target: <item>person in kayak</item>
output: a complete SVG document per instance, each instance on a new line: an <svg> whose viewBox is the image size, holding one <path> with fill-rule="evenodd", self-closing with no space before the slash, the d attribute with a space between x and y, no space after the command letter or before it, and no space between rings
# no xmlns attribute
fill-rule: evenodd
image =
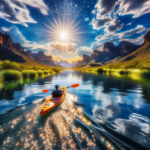
<svg viewBox="0 0 150 150"><path fill-rule="evenodd" d="M55 85L56 90L53 90L52 94L50 94L54 97L58 97L62 96L63 91L58 89L59 87L59 85Z"/></svg>

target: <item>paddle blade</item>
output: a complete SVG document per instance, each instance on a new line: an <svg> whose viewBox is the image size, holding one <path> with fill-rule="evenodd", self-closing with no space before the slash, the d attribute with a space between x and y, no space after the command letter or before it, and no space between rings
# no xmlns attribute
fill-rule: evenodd
<svg viewBox="0 0 150 150"><path fill-rule="evenodd" d="M44 90L41 92L45 93L49 92L49 90Z"/></svg>
<svg viewBox="0 0 150 150"><path fill-rule="evenodd" d="M74 88L79 87L79 84L75 84L70 87Z"/></svg>

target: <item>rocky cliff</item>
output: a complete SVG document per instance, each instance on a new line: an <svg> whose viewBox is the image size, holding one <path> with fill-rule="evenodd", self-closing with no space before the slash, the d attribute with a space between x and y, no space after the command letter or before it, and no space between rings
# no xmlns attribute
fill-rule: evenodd
<svg viewBox="0 0 150 150"><path fill-rule="evenodd" d="M150 29L144 37L144 45L148 43L149 41L150 43Z"/></svg>
<svg viewBox="0 0 150 150"><path fill-rule="evenodd" d="M61 67L60 65L54 63L53 59L52 61L52 56L49 56L45 55L43 51L39 51L38 53L32 53L31 50L27 50L26 53L27 56L37 61L39 61L52 66Z"/></svg>
<svg viewBox="0 0 150 150"><path fill-rule="evenodd" d="M94 50L91 56L89 56L84 54L83 56L83 60L79 62L78 62L76 66L85 66L85 64L90 63L104 63L112 60L121 58L128 55L136 50L141 47L141 45L137 45L130 43L132 42L125 41L121 41L119 45L115 46L114 44L110 42L106 42L103 47L103 51Z"/></svg>
<svg viewBox="0 0 150 150"><path fill-rule="evenodd" d="M8 48L17 50L17 51L22 53L25 54L24 52L24 48L22 47L20 43L13 43L13 42L10 35L6 33L4 34L0 33L0 43L1 43Z"/></svg>

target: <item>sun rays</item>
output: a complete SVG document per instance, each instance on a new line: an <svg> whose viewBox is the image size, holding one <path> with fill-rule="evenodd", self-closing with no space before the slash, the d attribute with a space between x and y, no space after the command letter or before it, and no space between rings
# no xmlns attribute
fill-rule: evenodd
<svg viewBox="0 0 150 150"><path fill-rule="evenodd" d="M79 11L74 19L70 22L71 21L66 21L65 16L65 10L64 13L63 17L60 18L60 16L56 5L57 18L57 20L54 16L51 10L50 11L53 18L53 21L48 19L50 24L49 25L44 23L47 28L48 26L48 30L45 31L48 33L49 38L45 40L49 40L55 43L62 45L67 45L72 46L72 43L78 42L82 42L79 38L79 34L84 33L82 32L78 32L79 28L77 28L77 27L81 21L80 21L75 24L75 21L78 15L81 10L79 10Z"/></svg>

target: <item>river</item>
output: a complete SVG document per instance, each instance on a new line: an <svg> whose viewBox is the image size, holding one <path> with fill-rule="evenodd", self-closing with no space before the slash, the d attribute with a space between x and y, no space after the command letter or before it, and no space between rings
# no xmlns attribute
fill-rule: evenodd
<svg viewBox="0 0 150 150"><path fill-rule="evenodd" d="M104 150L133 149L145 150L150 148L150 88L144 85L139 84L131 80L125 80L115 77L75 71L65 70L59 74L48 76L42 79L38 79L34 81L18 82L9 82L0 88L0 149L14 149L18 150L25 149L69 149L100 149ZM40 111L45 101L51 93L42 93L42 89L54 89L55 84L59 84L60 87L64 85L69 86L78 82L81 85L77 88L68 88L65 101L55 109L49 113L42 119L40 115Z"/></svg>

